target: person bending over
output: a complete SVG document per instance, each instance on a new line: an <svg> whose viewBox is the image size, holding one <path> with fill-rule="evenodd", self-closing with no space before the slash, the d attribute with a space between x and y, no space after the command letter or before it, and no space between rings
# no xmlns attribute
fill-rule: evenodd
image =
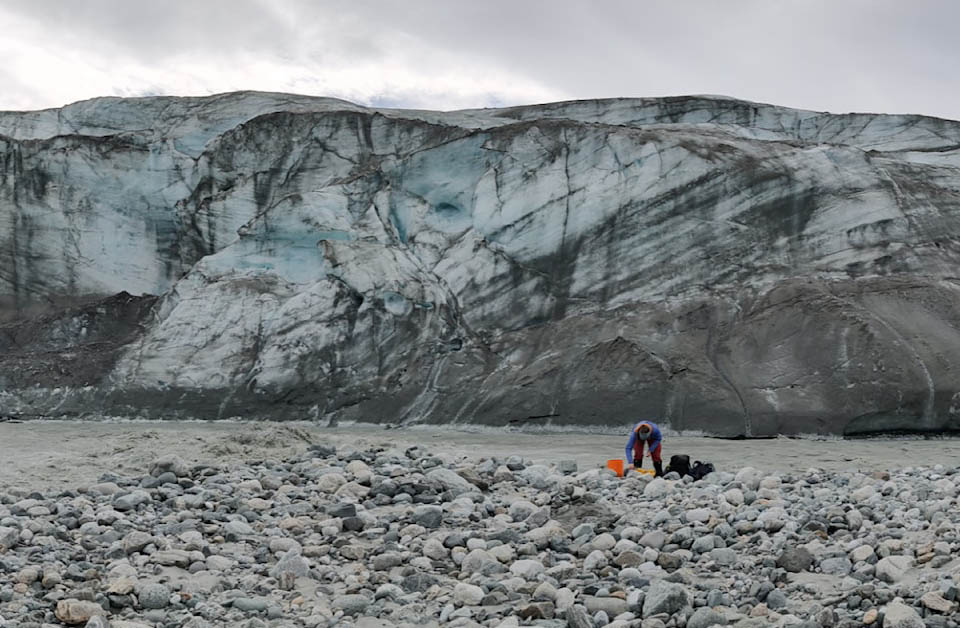
<svg viewBox="0 0 960 628"><path fill-rule="evenodd" d="M641 421L634 426L626 447L626 460L633 463L632 468L642 468L644 444L646 444L655 470L655 478L663 475L661 452L662 433L655 423L648 421Z"/></svg>

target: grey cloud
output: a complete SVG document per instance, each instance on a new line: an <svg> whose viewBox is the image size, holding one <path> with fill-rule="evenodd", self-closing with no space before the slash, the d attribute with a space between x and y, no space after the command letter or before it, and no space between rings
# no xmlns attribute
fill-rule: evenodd
<svg viewBox="0 0 960 628"><path fill-rule="evenodd" d="M293 26L285 23L275 12L265 10L263 4L254 0L167 0L163 2L133 2L126 0L78 0L70 2L59 0L31 0L9 2L4 7L43 23L53 37L69 41L79 48L119 51L128 56L142 60L159 59L182 53L236 52L248 48L267 47L279 50L289 40Z"/></svg>
<svg viewBox="0 0 960 628"><path fill-rule="evenodd" d="M950 69L960 64L960 44L952 30L960 20L960 4L930 0L907 4L894 0L814 0L775 2L764 0L657 2L611 0L603 3L534 1L467 3L426 0L410 3L382 3L371 0L343 0L324 5L344 14L362 16L470 59L481 59L531 78L577 98L715 93L791 106L840 111L861 110L922 113L960 117L960 106L953 104L960 95Z"/></svg>
<svg viewBox="0 0 960 628"><path fill-rule="evenodd" d="M921 113L960 118L960 86L953 76L960 61L960 40L953 31L960 20L960 4L947 0L917 0L909 4L896 0L726 0L565 2L488 0L484 2L343 0L169 0L165 2L131 2L123 0L36 0L7 2L5 6L46 25L52 36L68 40L79 50L87 48L157 63L183 54L231 59L243 55L268 57L319 68L404 59L427 75L439 68L468 71L479 66L530 81L572 98L713 93L789 106L836 111L862 110ZM436 92L433 86L413 85L393 93L371 94L370 98L406 106L430 106L423 102L405 102ZM502 94L492 94L476 107L498 102L509 104Z"/></svg>

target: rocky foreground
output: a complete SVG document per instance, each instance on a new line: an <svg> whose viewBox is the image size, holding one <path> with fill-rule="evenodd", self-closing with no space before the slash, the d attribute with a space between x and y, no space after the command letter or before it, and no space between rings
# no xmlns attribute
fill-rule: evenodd
<svg viewBox="0 0 960 628"><path fill-rule="evenodd" d="M529 464L518 458L469 460L413 448L350 450L315 444L307 452L284 460L268 459L224 466L189 464L171 454L144 463L142 476L105 475L95 484L53 494L12 489L0 497L0 626L81 625L112 628L234 626L391 626L398 625L706 628L713 625L835 627L874 625L887 628L956 627L958 548L960 474L940 466L871 474L807 472L769 476L749 467L734 472L718 471L697 482L671 474L659 480L637 475L622 480L603 469L578 470L571 460L549 466Z"/></svg>

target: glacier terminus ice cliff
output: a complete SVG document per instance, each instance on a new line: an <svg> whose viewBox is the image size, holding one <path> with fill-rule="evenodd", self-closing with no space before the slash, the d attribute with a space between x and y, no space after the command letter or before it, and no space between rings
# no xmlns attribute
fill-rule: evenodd
<svg viewBox="0 0 960 628"><path fill-rule="evenodd" d="M700 430L721 436L957 430L960 421L960 122L916 116L817 113L716 97L602 100L454 112L371 109L332 99L245 92L201 98L94 99L54 110L0 113L0 410L6 416L116 415L167 418L262 417L280 419L534 426L616 426L651 417L676 430Z"/></svg>

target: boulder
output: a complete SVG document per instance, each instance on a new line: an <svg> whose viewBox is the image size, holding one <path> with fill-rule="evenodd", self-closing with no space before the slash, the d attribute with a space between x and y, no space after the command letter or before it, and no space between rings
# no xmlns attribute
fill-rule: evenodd
<svg viewBox="0 0 960 628"><path fill-rule="evenodd" d="M671 615L692 604L691 596L682 585L661 580L656 580L650 586L645 597L642 609L643 617L649 617L657 614L664 613Z"/></svg>

